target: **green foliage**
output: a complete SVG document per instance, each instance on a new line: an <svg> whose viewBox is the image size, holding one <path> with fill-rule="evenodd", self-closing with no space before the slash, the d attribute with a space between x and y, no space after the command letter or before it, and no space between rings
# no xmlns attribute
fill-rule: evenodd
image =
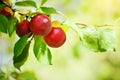
<svg viewBox="0 0 120 80"><path fill-rule="evenodd" d="M21 21L26 19L31 20L31 16L32 17L36 14L37 14L41 13L46 14L51 17L52 17L51 14L59 14L66 18L66 16L65 16L54 8L52 7L48 7L42 6L48 1L46 0L41 0L39 8L36 3L35 0L19 0L21 1L15 0L15 5L14 3L10 3L12 4L7 7L9 7L8 12L12 12L13 9L13 11L14 15L12 15L12 14L7 17L3 16L5 15L0 14L0 32L2 32L8 34L10 38L11 37L16 28L18 21ZM69 20L65 20L62 24L60 23L65 32L67 32L69 29L70 28L74 30L79 36L81 44L82 44L93 51L97 52L114 51L115 51L116 45L116 38L114 30L107 28L98 28L94 26L93 27L87 26L84 27L78 26L76 24ZM30 36L26 35L22 37L15 43L14 48L14 50L13 63L16 68L20 70L20 67L24 64L27 59L29 52L29 48L32 40L34 40L33 51L36 58L39 62L46 64L52 64L52 55L50 50L46 45L46 44L43 39L44 38L40 36L36 36L34 35L28 42L29 37ZM36 11L32 11L32 9L25 12L20 11L19 8L18 9L14 9L16 6L19 7L21 6L26 8L25 9L29 8L27 7L31 7L35 8ZM0 6L0 10L5 6L7 5L5 4L1 4ZM29 79L29 77L25 77L25 79ZM78 54L75 54L75 56L78 56ZM69 0L65 1L68 2L69 2ZM34 78L33 80L35 80Z"/></svg>
<svg viewBox="0 0 120 80"><path fill-rule="evenodd" d="M19 1L15 3L16 6L20 6L29 7L29 6L34 7L36 8L37 6L35 2L30 0L25 0L27 1Z"/></svg>
<svg viewBox="0 0 120 80"><path fill-rule="evenodd" d="M47 47L43 40L43 37L35 36L34 39L35 43L34 41L34 48L33 49L35 56L39 62L46 64L53 64L51 62L52 56L50 51L48 47L47 49Z"/></svg>
<svg viewBox="0 0 120 80"><path fill-rule="evenodd" d="M25 71L25 72L20 73L18 77L17 78L17 79L28 80L37 80L37 79L34 73L29 71Z"/></svg>
<svg viewBox="0 0 120 80"><path fill-rule="evenodd" d="M98 28L93 26L89 27L91 26L82 27L84 26L78 26L75 24L69 21L67 21L62 24L66 25L71 28L78 33L79 36L81 41L83 44L85 46L93 51L98 52L113 51L115 51L116 45L116 38L115 31L109 28L102 28L104 27Z"/></svg>
<svg viewBox="0 0 120 80"><path fill-rule="evenodd" d="M1 17L0 22L0 31L5 33L9 35L9 37L11 37L16 28L17 23L18 21L15 17L11 16L9 17L5 17L5 16L0 14L0 19Z"/></svg>
<svg viewBox="0 0 120 80"><path fill-rule="evenodd" d="M28 42L27 43L19 56L14 56L13 59L14 63L13 61L15 67L20 70L20 67L24 64L28 57L30 44L30 41Z"/></svg>
<svg viewBox="0 0 120 80"><path fill-rule="evenodd" d="M4 72L1 68L0 71L0 80L11 80L12 77L12 80L38 80L35 73L31 71L28 71L18 72L14 70L15 71L11 70L13 71L9 70L11 71L7 70L4 70Z"/></svg>
<svg viewBox="0 0 120 80"><path fill-rule="evenodd" d="M6 80L7 78L5 73L0 69L0 80Z"/></svg>
<svg viewBox="0 0 120 80"><path fill-rule="evenodd" d="M111 30L113 29L107 28L99 28L98 32L99 30L99 49L101 52L104 51L116 51L115 47L116 49L116 38L115 34L116 36L115 31Z"/></svg>
<svg viewBox="0 0 120 80"><path fill-rule="evenodd" d="M4 4L0 4L0 11L5 5Z"/></svg>
<svg viewBox="0 0 120 80"><path fill-rule="evenodd" d="M8 32L9 36L10 37L11 37L16 28L16 27L18 20L15 18L11 16L11 17L8 18L9 22Z"/></svg>
<svg viewBox="0 0 120 80"><path fill-rule="evenodd" d="M4 15L0 14L0 32L8 33L7 32L7 30L9 26L9 21L8 20Z"/></svg>
<svg viewBox="0 0 120 80"><path fill-rule="evenodd" d="M40 6L43 6L47 1L48 0L42 0Z"/></svg>
<svg viewBox="0 0 120 80"><path fill-rule="evenodd" d="M16 43L14 47L14 56L16 57L20 55L24 48L27 42L28 36L29 35L24 35L26 36L21 37Z"/></svg>
<svg viewBox="0 0 120 80"><path fill-rule="evenodd" d="M58 12L56 11L57 10L52 7L40 7L40 8L44 13L49 15L52 14L58 14Z"/></svg>
<svg viewBox="0 0 120 80"><path fill-rule="evenodd" d="M28 52L30 44L30 42L27 42L28 36L29 35L24 35L26 36L21 37L16 43L14 47L14 54L13 59L13 63L16 68L20 70L20 68L24 63L27 59L28 55L29 52Z"/></svg>
<svg viewBox="0 0 120 80"><path fill-rule="evenodd" d="M98 32L95 27L88 27L90 26L86 27L80 28L83 34L83 44L92 50L97 52L98 50L99 52L98 47L98 40L99 42L98 37L99 37Z"/></svg>
<svg viewBox="0 0 120 80"><path fill-rule="evenodd" d="M96 52L100 52L111 51L115 51L116 45L116 40L115 31L109 28L105 28L101 27L103 28L89 27L83 27L85 28L81 28L81 29L83 33L84 40L83 44L85 44L85 46L92 50Z"/></svg>
<svg viewBox="0 0 120 80"><path fill-rule="evenodd" d="M47 48L47 58L50 65L52 65L52 56L51 52L49 48Z"/></svg>

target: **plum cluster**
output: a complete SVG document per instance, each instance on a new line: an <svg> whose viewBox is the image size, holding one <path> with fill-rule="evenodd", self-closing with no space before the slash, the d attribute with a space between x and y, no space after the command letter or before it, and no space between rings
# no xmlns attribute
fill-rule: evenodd
<svg viewBox="0 0 120 80"><path fill-rule="evenodd" d="M33 35L42 36L47 45L51 47L56 48L62 46L66 40L66 35L64 31L61 27L57 26L57 27L52 26L51 20L50 19L47 15L43 14L37 14L33 16L30 21L26 20L24 20L20 22L19 21L16 28L16 32L19 37L21 37L27 34L27 35L31 36L33 33Z"/></svg>

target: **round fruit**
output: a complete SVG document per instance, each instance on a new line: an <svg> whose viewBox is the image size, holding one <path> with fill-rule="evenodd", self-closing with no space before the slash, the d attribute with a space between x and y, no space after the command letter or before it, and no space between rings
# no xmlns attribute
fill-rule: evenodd
<svg viewBox="0 0 120 80"><path fill-rule="evenodd" d="M1 11L0 9L0 14L1 14L7 17L7 16L11 13L7 12L3 7Z"/></svg>
<svg viewBox="0 0 120 80"><path fill-rule="evenodd" d="M44 38L45 41L48 46L56 48L62 46L66 40L66 36L64 31L59 27L53 27L50 33L46 36Z"/></svg>
<svg viewBox="0 0 120 80"><path fill-rule="evenodd" d="M20 37L24 36L26 34L30 35L31 32L29 28L29 24L30 22L26 20L25 20L21 22L18 22L16 30L17 35Z"/></svg>
<svg viewBox="0 0 120 80"><path fill-rule="evenodd" d="M30 24L30 28L31 32L35 34L36 35L44 36L48 34L51 30L52 26L51 28L51 22L48 16L47 16L43 14L38 14L36 15L31 19Z"/></svg>

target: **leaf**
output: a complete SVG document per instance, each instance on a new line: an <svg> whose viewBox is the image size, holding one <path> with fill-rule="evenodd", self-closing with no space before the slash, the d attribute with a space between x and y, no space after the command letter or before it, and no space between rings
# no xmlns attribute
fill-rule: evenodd
<svg viewBox="0 0 120 80"><path fill-rule="evenodd" d="M116 40L115 31L109 28L100 28L99 31L99 48L100 52L111 51L115 51L116 45Z"/></svg>
<svg viewBox="0 0 120 80"><path fill-rule="evenodd" d="M34 72L30 71L25 71L21 73L20 73L16 80L22 79L23 80L39 80L36 78L36 74Z"/></svg>
<svg viewBox="0 0 120 80"><path fill-rule="evenodd" d="M16 68L20 70L20 67L24 64L28 57L29 53L30 41L25 45L25 46L20 54L21 55L16 56L14 55L13 59L13 63Z"/></svg>
<svg viewBox="0 0 120 80"><path fill-rule="evenodd" d="M40 6L43 6L47 1L48 0L42 0Z"/></svg>
<svg viewBox="0 0 120 80"><path fill-rule="evenodd" d="M114 30L107 28L100 28L102 29L98 28L97 28L93 26L82 27L78 27L76 24L69 20L67 20L61 25L66 25L66 26L71 28L72 29L77 33L78 33L78 34L83 45L89 49L96 52L100 52L111 51L115 51L116 45L116 38Z"/></svg>
<svg viewBox="0 0 120 80"><path fill-rule="evenodd" d="M83 43L85 46L93 51L98 52L99 51L98 48L98 36L99 38L98 33L95 27L84 27L82 28L81 28L83 35L83 40L84 38Z"/></svg>
<svg viewBox="0 0 120 80"><path fill-rule="evenodd" d="M7 76L5 72L2 72L4 71L0 69L0 80L6 80L7 78Z"/></svg>
<svg viewBox="0 0 120 80"><path fill-rule="evenodd" d="M0 4L0 10L2 10L2 9L5 5L4 4Z"/></svg>
<svg viewBox="0 0 120 80"><path fill-rule="evenodd" d="M9 27L9 22L7 18L8 17L3 16L5 15L0 14L0 32L1 32L7 33L8 25Z"/></svg>
<svg viewBox="0 0 120 80"><path fill-rule="evenodd" d="M51 7L40 7L40 8L44 13L49 15L50 14L58 14L60 12L55 11L57 10Z"/></svg>
<svg viewBox="0 0 120 80"><path fill-rule="evenodd" d="M22 52L27 42L28 36L29 35L26 35L22 37L15 43L14 50L14 56L16 57L20 55L21 55Z"/></svg>
<svg viewBox="0 0 120 80"><path fill-rule="evenodd" d="M19 1L14 4L17 6L22 6L29 7L27 6L35 7L36 9L37 6L35 2L35 1L28 0L26 1Z"/></svg>
<svg viewBox="0 0 120 80"><path fill-rule="evenodd" d="M51 63L52 60L52 56L51 52L49 48L47 48L47 53L49 64L52 65L52 61Z"/></svg>
<svg viewBox="0 0 120 80"><path fill-rule="evenodd" d="M44 42L43 41L42 37L36 36L35 35L34 41L35 39L34 48L33 47L35 55L37 59L38 61L39 59L41 54L44 54L46 50L46 46Z"/></svg>
<svg viewBox="0 0 120 80"><path fill-rule="evenodd" d="M91 50L97 52L102 52L111 51L115 51L116 45L116 38L114 30L113 30L109 28L103 28L89 27L82 27L81 30L83 34L83 41L82 42L84 45L85 46Z"/></svg>
<svg viewBox="0 0 120 80"><path fill-rule="evenodd" d="M13 71L10 73L11 77L13 77L15 80L19 75L19 73L15 71Z"/></svg>
<svg viewBox="0 0 120 80"><path fill-rule="evenodd" d="M34 47L33 48L34 54L37 60L42 63L45 64L51 64L51 58L52 60L51 55L51 53L49 49L47 48L45 43L44 42L42 37L36 36L34 38L35 43L34 41Z"/></svg>
<svg viewBox="0 0 120 80"><path fill-rule="evenodd" d="M15 31L18 20L15 18L11 16L12 17L7 18L9 19L9 24L10 22L8 29L9 36L10 38L13 33Z"/></svg>

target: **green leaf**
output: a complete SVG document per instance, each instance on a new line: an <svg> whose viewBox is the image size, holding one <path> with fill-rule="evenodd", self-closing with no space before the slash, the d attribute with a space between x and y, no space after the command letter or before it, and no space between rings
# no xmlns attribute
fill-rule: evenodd
<svg viewBox="0 0 120 80"><path fill-rule="evenodd" d="M52 56L51 52L49 48L47 48L47 53L49 64L52 65L52 61L51 63L52 60Z"/></svg>
<svg viewBox="0 0 120 80"><path fill-rule="evenodd" d="M13 77L14 79L18 79L17 78L19 75L19 73L15 71L13 71L10 73L11 77Z"/></svg>
<svg viewBox="0 0 120 80"><path fill-rule="evenodd" d="M84 46L93 51L98 52L113 51L115 51L116 45L116 40L115 31L111 29L107 28L97 28L93 26L89 26L85 27L86 26L82 27L84 26L77 26L76 24L69 20L67 20L62 24L64 25L71 28L72 29L78 34L83 45Z"/></svg>
<svg viewBox="0 0 120 80"><path fill-rule="evenodd" d="M42 0L40 6L43 6L47 1L48 0Z"/></svg>
<svg viewBox="0 0 120 80"><path fill-rule="evenodd" d="M7 18L8 17L3 16L5 15L0 14L0 32L1 32L7 33L8 25L9 27L9 22Z"/></svg>
<svg viewBox="0 0 120 80"><path fill-rule="evenodd" d="M83 40L84 38L83 43L85 46L93 51L98 52L99 51L98 48L98 36L99 38L97 30L95 27L83 27L81 28L83 35Z"/></svg>
<svg viewBox="0 0 120 80"><path fill-rule="evenodd" d="M25 45L25 46L20 54L21 55L16 56L14 55L13 59L13 63L16 68L20 70L20 67L24 64L28 57L29 53L30 41Z"/></svg>
<svg viewBox="0 0 120 80"><path fill-rule="evenodd" d="M0 69L0 80L7 80L7 76L5 72L2 72L4 71Z"/></svg>
<svg viewBox="0 0 120 80"><path fill-rule="evenodd" d="M0 4L0 10L2 10L2 9L5 5L4 4Z"/></svg>
<svg viewBox="0 0 120 80"><path fill-rule="evenodd" d="M38 36L35 36L34 39L35 40L34 47L34 52L37 59L38 61L39 59L41 54L44 54L46 50L46 46L44 42L43 43L43 38Z"/></svg>
<svg viewBox="0 0 120 80"><path fill-rule="evenodd" d="M116 40L115 31L109 28L105 28L101 27L103 28L89 27L82 27L80 28L83 34L83 41L82 42L84 45L85 46L91 50L97 52L102 52L111 51L115 51L116 45Z"/></svg>
<svg viewBox="0 0 120 80"><path fill-rule="evenodd" d="M14 31L15 31L18 20L15 18L11 16L12 17L7 18L9 19L9 24L10 22L8 29L9 37L10 35L10 38Z"/></svg>
<svg viewBox="0 0 120 80"><path fill-rule="evenodd" d="M35 36L34 39L35 43L34 41L34 47L33 48L34 54L38 61L44 64L51 64L51 59L52 59L50 50L49 50L43 40L43 37Z"/></svg>
<svg viewBox="0 0 120 80"><path fill-rule="evenodd" d="M14 56L16 57L20 55L21 55L22 52L27 42L28 36L29 35L26 35L22 37L15 43L14 50Z"/></svg>
<svg viewBox="0 0 120 80"><path fill-rule="evenodd" d="M30 71L26 71L21 73L20 73L18 77L22 78L22 80L38 80L36 77L35 73ZM18 79L17 78L17 80L18 80Z"/></svg>
<svg viewBox="0 0 120 80"><path fill-rule="evenodd" d="M115 31L109 28L100 28L98 29L99 33L99 49L101 52L108 51L115 51L116 45L116 36Z"/></svg>
<svg viewBox="0 0 120 80"><path fill-rule="evenodd" d="M50 14L58 14L60 12L55 11L57 10L51 7L40 7L40 8L43 12L44 13L49 15Z"/></svg>
<svg viewBox="0 0 120 80"><path fill-rule="evenodd" d="M19 1L14 4L17 6L21 6L30 7L28 6L35 7L36 9L37 6L35 2L36 1L27 0L25 1Z"/></svg>

